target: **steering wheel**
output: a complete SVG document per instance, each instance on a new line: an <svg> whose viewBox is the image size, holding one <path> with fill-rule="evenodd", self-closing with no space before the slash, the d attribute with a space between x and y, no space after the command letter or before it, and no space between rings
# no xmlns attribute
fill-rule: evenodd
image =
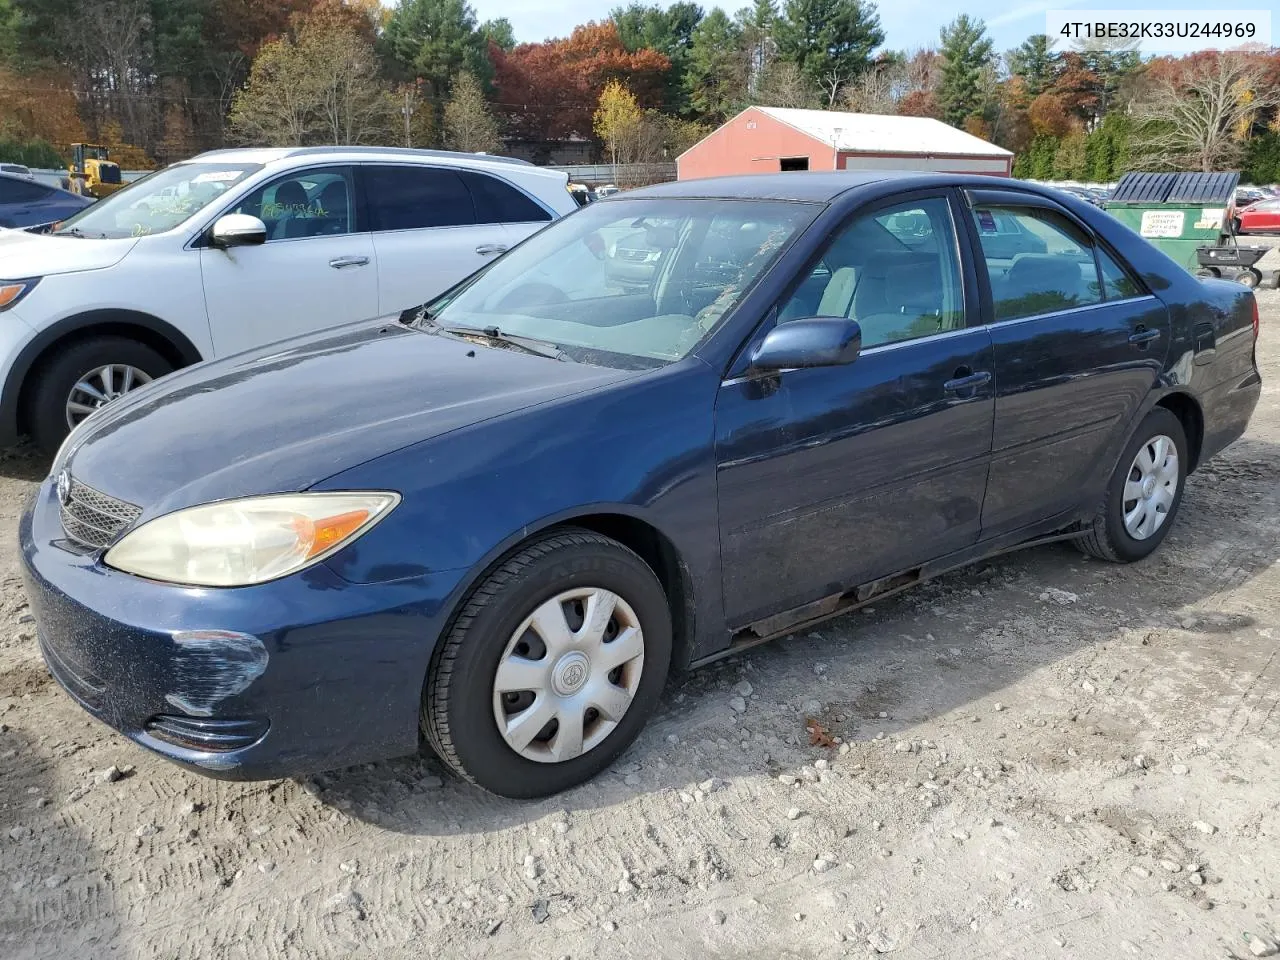
<svg viewBox="0 0 1280 960"><path fill-rule="evenodd" d="M530 282L521 285L508 292L497 305L498 310L525 305L541 305L568 302L570 298L564 291L552 284L543 282Z"/></svg>

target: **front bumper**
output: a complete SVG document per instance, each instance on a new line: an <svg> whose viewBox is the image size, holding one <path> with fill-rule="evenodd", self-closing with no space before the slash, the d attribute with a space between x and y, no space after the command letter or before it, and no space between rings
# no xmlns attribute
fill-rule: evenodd
<svg viewBox="0 0 1280 960"><path fill-rule="evenodd" d="M349 583L323 564L271 583L235 589L186 588L145 580L104 567L97 555L83 555L64 546L55 493L46 480L21 520L20 540L27 596L37 622L40 647L52 675L82 707L142 746L201 773L225 779L265 779L340 767L416 751L421 692L435 640L443 624L454 579L445 574L370 585Z"/></svg>

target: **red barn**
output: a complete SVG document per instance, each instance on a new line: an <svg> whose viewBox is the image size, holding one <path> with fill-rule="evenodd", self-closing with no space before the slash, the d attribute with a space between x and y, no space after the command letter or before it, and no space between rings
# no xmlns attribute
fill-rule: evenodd
<svg viewBox="0 0 1280 960"><path fill-rule="evenodd" d="M686 180L714 176L799 170L917 170L1009 176L1012 168L1013 153L935 119L788 108L748 107L677 158L678 179Z"/></svg>

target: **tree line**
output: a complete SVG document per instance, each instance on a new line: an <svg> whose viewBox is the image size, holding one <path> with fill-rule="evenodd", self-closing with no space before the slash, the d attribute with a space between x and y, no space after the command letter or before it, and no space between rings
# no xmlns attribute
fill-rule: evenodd
<svg viewBox="0 0 1280 960"><path fill-rule="evenodd" d="M1010 149L1020 177L1109 181L1129 169L1243 169L1246 182L1280 181L1280 53L1274 50L1145 59L1132 50L1057 48L1042 34L1000 54L980 21L962 13L940 30L937 45L914 50L888 49L876 6L868 0L759 0L733 13L683 0L667 7L633 2L556 40L518 44L507 20L480 21L468 0L402 0L392 8L365 0L0 0L0 157L56 166L73 141L106 142L127 168L171 162L205 149L234 144L352 143L442 146L475 151L520 150L543 161L562 143L580 143L592 156L625 162L670 159L748 104L934 117Z"/></svg>

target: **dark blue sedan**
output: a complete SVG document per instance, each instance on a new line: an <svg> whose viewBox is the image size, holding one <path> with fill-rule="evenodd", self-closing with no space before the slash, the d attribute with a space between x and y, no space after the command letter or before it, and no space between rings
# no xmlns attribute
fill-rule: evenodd
<svg viewBox="0 0 1280 960"><path fill-rule="evenodd" d="M629 745L656 704L669 671L722 657L1003 550L1067 539L1107 561L1141 561L1173 528L1188 474L1243 433L1259 396L1256 301L1240 284L1198 280L1096 207L1042 187L978 177L836 173L750 177L668 184L597 202L548 227L436 301L397 320L363 323L187 369L102 408L68 438L20 526L27 588L49 670L86 709L140 744L195 770L227 778L268 778L410 753L424 740L460 775L498 794L527 798L566 789L603 769ZM645 283L615 284L608 263L619 242L647 265Z"/></svg>
<svg viewBox="0 0 1280 960"><path fill-rule="evenodd" d="M94 201L22 176L0 173L0 228L19 228L24 229L51 225L69 217Z"/></svg>

